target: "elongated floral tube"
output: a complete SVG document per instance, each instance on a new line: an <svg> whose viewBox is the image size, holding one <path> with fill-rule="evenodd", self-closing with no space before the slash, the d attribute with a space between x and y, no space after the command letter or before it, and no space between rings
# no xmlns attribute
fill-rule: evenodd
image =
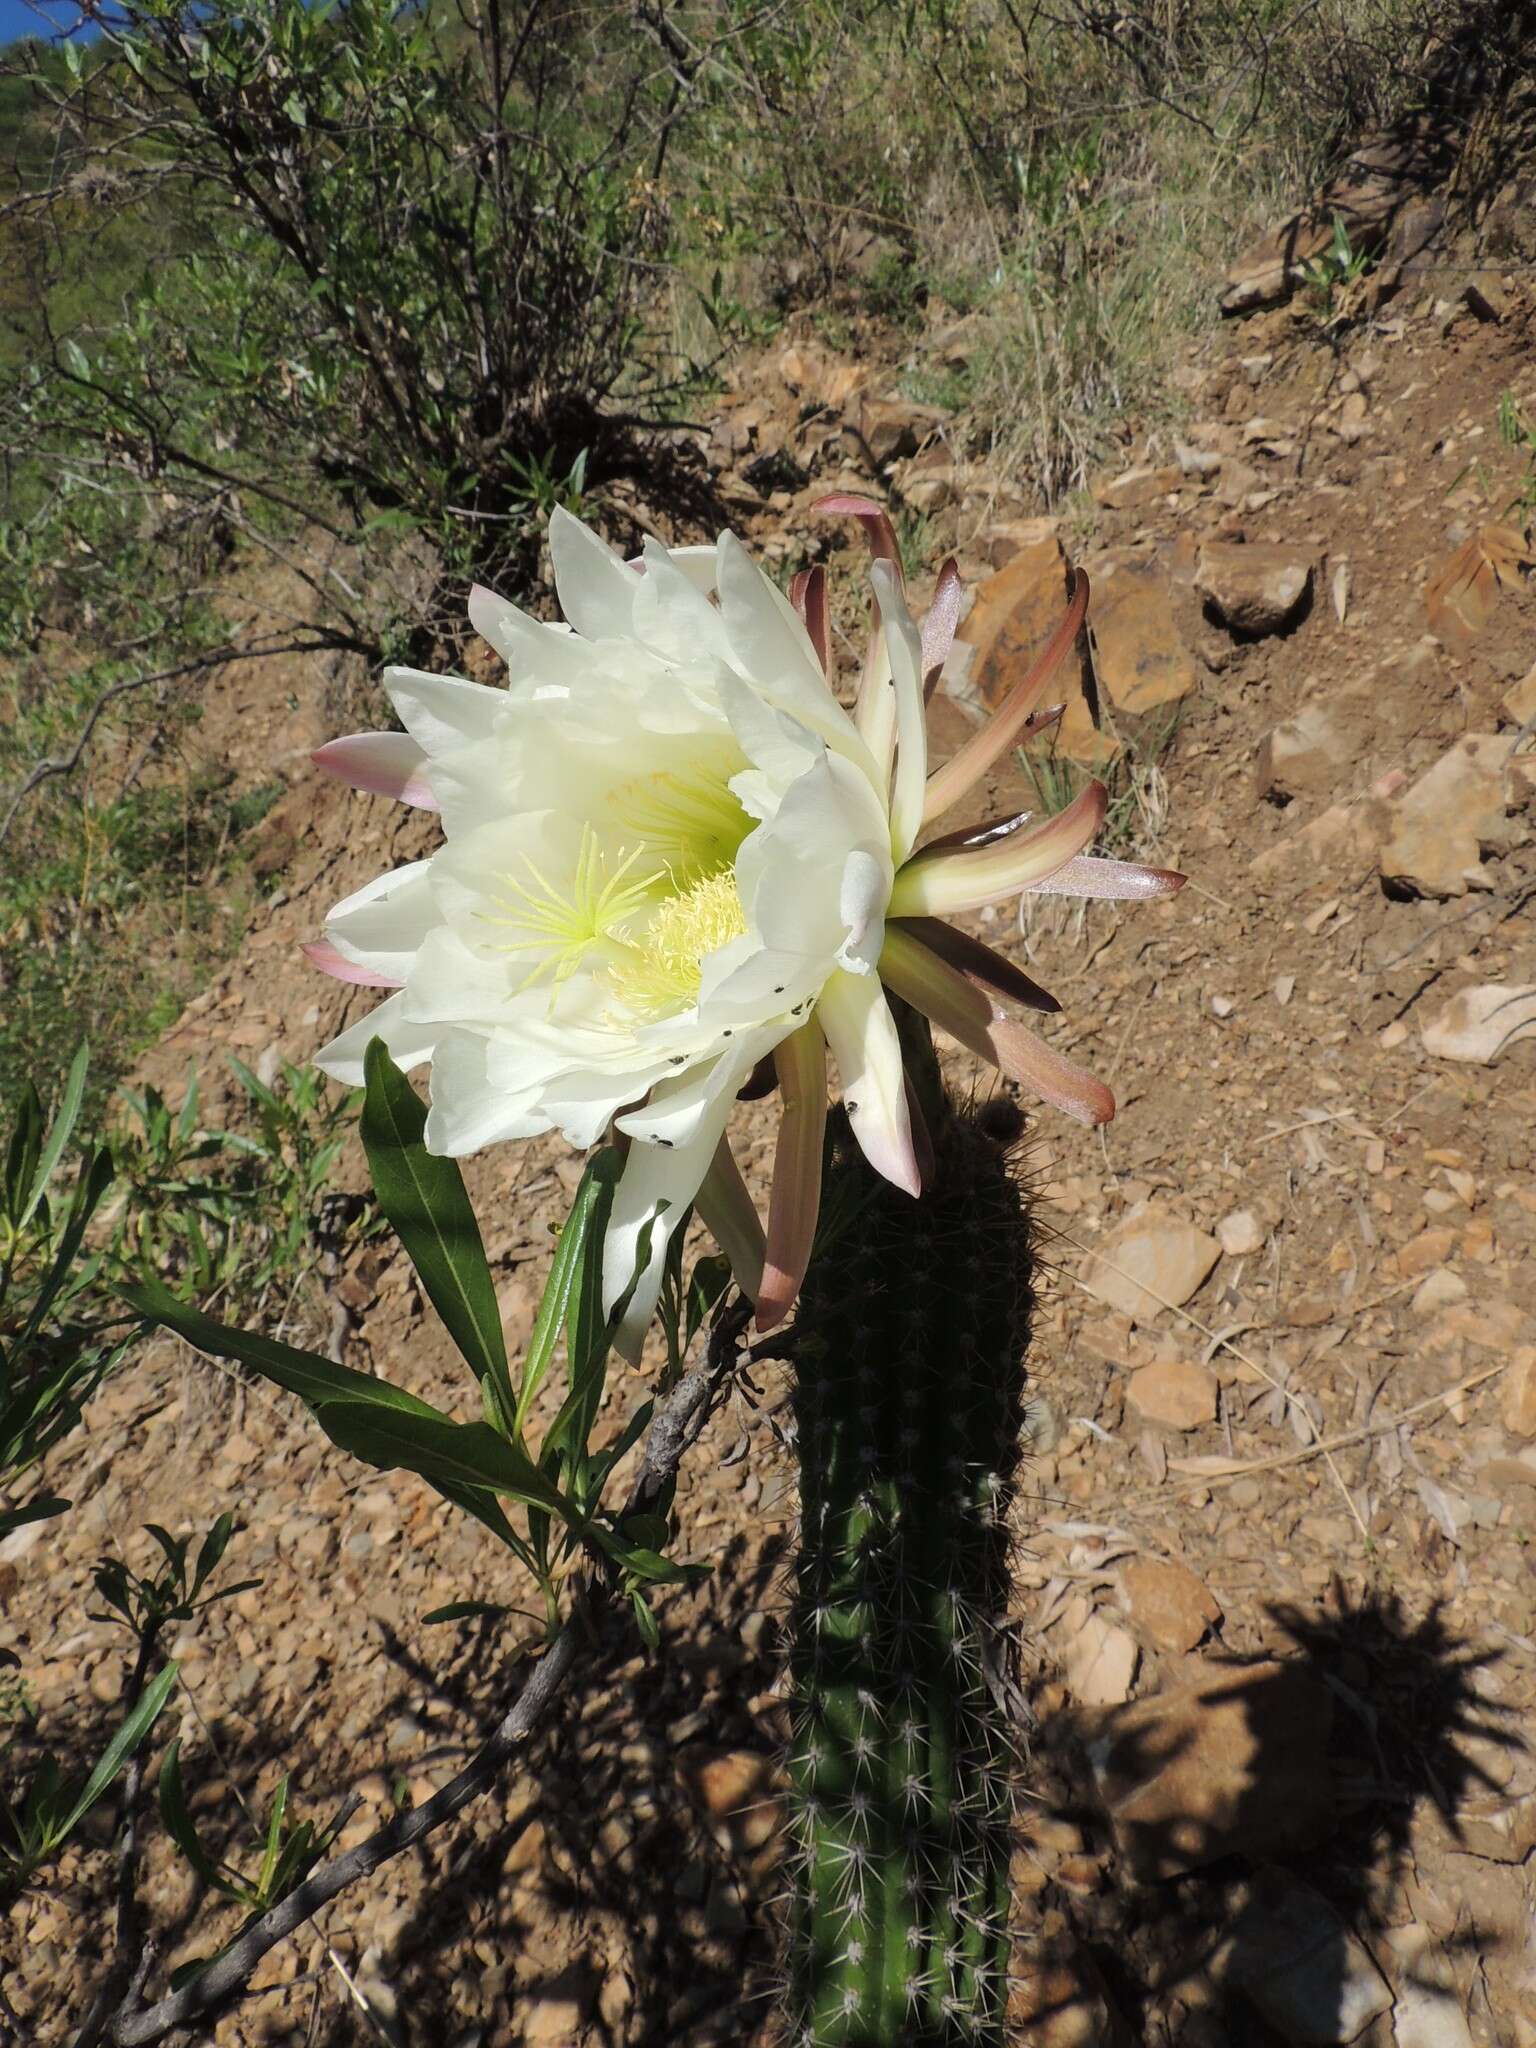
<svg viewBox="0 0 1536 2048"><path fill-rule="evenodd" d="M419 743L404 733L364 732L332 740L310 754L312 763L327 775L363 792L384 795L422 809L436 810L440 808L425 774L427 755Z"/></svg>
<svg viewBox="0 0 1536 2048"><path fill-rule="evenodd" d="M1187 878L1180 872L1092 856L1074 858L1045 880L1025 885L1025 893L1038 892L1054 895L1103 900L1150 900L1176 894Z"/></svg>
<svg viewBox="0 0 1536 2048"><path fill-rule="evenodd" d="M886 638L878 610L864 657L854 712L855 726L876 765L882 796L888 788L895 749L897 724L894 677Z"/></svg>
<svg viewBox="0 0 1536 2048"><path fill-rule="evenodd" d="M1102 824L1108 801L1105 785L1094 781L1063 810L1032 829L1017 831L976 847L948 850L926 857L919 855L898 873L892 891L889 915L945 917L993 902L1048 879L1088 845Z"/></svg>
<svg viewBox="0 0 1536 2048"><path fill-rule="evenodd" d="M820 661L823 673L830 678L831 670L830 630L825 569L818 563L796 574L791 583L790 601L805 625L809 637Z"/></svg>
<svg viewBox="0 0 1536 2048"><path fill-rule="evenodd" d="M984 775L993 763L1021 738L1031 714L1048 681L1073 644L1082 625L1089 600L1089 581L1083 570L1074 571L1073 595L1067 611L1035 663L1012 689L989 721L928 779L923 814L925 822L942 814Z"/></svg>
<svg viewBox="0 0 1536 2048"><path fill-rule="evenodd" d="M727 1258L737 1285L753 1302L759 1302L764 1270L765 1242L761 1220L731 1148L728 1134L722 1134L695 1201L697 1211Z"/></svg>
<svg viewBox="0 0 1536 2048"><path fill-rule="evenodd" d="M890 665L895 714L896 762L890 809L893 854L898 862L906 860L921 824L927 768L921 645L917 628L906 606L897 572L887 563L877 562L870 568Z"/></svg>
<svg viewBox="0 0 1536 2048"><path fill-rule="evenodd" d="M813 1018L777 1046L775 1056L784 1108L777 1141L761 1287L757 1297L757 1327L766 1333L782 1322L798 1295L813 1248L820 1204L824 1136L827 1117L826 1042L820 1027Z"/></svg>
<svg viewBox="0 0 1536 2048"><path fill-rule="evenodd" d="M890 989L976 1054L1081 1122L1092 1125L1109 1121L1116 1111L1112 1090L1060 1055L1002 1010L987 994L926 947L903 926L888 925L879 973Z"/></svg>
<svg viewBox="0 0 1536 2048"><path fill-rule="evenodd" d="M930 701L938 683L941 672L952 648L959 621L964 592L964 586L954 559L949 557L941 567L932 604L922 622L921 637L924 702Z"/></svg>
<svg viewBox="0 0 1536 2048"><path fill-rule="evenodd" d="M938 918L921 917L902 920L904 928L923 945L970 980L1024 1006L1046 1013L1059 1013L1061 1006L1057 999L1002 954L958 928Z"/></svg>
<svg viewBox="0 0 1536 2048"><path fill-rule="evenodd" d="M878 502L856 494L834 493L816 502L811 510L828 517L852 517L860 523L873 559L890 561L901 579L900 549L889 514Z"/></svg>

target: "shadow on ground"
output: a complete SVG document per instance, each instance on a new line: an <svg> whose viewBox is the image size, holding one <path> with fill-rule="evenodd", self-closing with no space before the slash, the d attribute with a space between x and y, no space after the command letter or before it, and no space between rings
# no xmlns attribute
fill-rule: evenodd
<svg viewBox="0 0 1536 2048"><path fill-rule="evenodd" d="M1252 1665L1205 1660L1198 1684L1095 1716L1060 1716L1035 1732L1036 1838L1081 1840L1088 1854L1052 1860L1035 1927L1020 1940L1020 2000L1039 2026L1081 2009L1104 2043L1213 2048L1223 2043L1390 2041L1393 1998L1423 2014L1477 2011L1478 1961L1502 1940L1466 1900L1452 1900L1448 1925L1423 1922L1413 1856L1415 1819L1432 1806L1458 1844L1469 1801L1492 1807L1525 1739L1488 1687L1504 1653L1452 1634L1437 1607L1415 1617L1389 1592L1350 1597L1339 1586L1320 1611L1269 1610L1289 1653Z"/></svg>

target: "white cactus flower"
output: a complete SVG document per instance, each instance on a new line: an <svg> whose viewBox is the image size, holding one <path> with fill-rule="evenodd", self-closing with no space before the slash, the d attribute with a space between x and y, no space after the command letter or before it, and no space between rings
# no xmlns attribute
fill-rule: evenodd
<svg viewBox="0 0 1536 2048"><path fill-rule="evenodd" d="M481 588L470 596L470 619L511 668L506 689L396 668L384 680L406 733L353 735L319 750L317 764L342 780L441 812L444 842L429 858L378 878L335 908L310 958L328 972L396 991L317 1055L323 1071L354 1084L375 1034L404 1068L431 1061L430 1149L453 1156L555 1129L580 1148L616 1129L630 1141L605 1248L605 1297L611 1309L630 1285L649 1230L648 1253L618 1339L635 1356L654 1307L670 1233L696 1200L769 1327L794 1301L814 1234L829 1047L854 1133L877 1170L916 1196L920 1155L887 986L1036 1091L1090 1122L1113 1114L1113 1097L1005 1014L995 996L1056 1008L1020 971L938 919L1052 882L1072 893L1161 894L1181 878L1078 857L1103 818L1104 791L1095 783L1058 817L958 835L924 851L918 837L1017 737L1081 618L1086 584L1052 650L962 753L929 777L923 705L953 636L960 587L951 567L921 633L906 608L889 522L865 500L827 503L862 519L872 544L877 624L853 717L831 691L823 577L810 571L787 600L728 532L714 548L668 550L654 543L628 565L570 515L554 513L548 535L565 627L542 624ZM771 1053L786 1105L766 1240L731 1156L725 1126L740 1088Z"/></svg>

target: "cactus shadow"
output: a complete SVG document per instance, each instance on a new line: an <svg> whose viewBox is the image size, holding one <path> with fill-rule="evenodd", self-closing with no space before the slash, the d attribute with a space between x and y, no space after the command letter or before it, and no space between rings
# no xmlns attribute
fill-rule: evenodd
<svg viewBox="0 0 1536 2048"><path fill-rule="evenodd" d="M1042 2030L1077 2020L1108 2048L1223 2048L1304 2040L1389 2040L1393 2007L1458 2025L1487 1998L1480 1964L1510 1936L1479 1909L1485 1894L1437 1877L1428 1834L1444 1855L1498 1856L1498 1829L1509 1828L1511 1867L1536 1809L1536 1778L1515 1710L1500 1699L1503 1649L1455 1633L1438 1602L1415 1613L1394 1593L1374 1590L1352 1599L1338 1587L1321 1610L1269 1609L1281 1654L1257 1663L1203 1660L1199 1679L1124 1708L1056 1715L1034 1732L1025 1863L1034 1892L1017 1949L1016 2014Z"/></svg>

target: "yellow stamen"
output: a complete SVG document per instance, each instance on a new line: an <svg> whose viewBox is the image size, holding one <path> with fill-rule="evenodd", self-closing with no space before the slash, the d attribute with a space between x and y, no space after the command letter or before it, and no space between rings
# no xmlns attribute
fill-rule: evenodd
<svg viewBox="0 0 1536 2048"><path fill-rule="evenodd" d="M643 843L648 853L658 856L681 883L689 886L730 866L753 822L727 785L730 777L748 764L732 741L723 741L711 749L709 758L681 769L660 770L618 786L609 800L609 814L628 832Z"/></svg>
<svg viewBox="0 0 1536 2048"><path fill-rule="evenodd" d="M629 937L630 951L611 964L609 977L622 1002L635 1014L653 1018L696 1001L704 958L746 932L746 922L733 871L726 867L659 903L645 928Z"/></svg>
<svg viewBox="0 0 1536 2048"><path fill-rule="evenodd" d="M666 877L659 867L638 879L626 880L646 850L634 847L609 871L610 857L603 852L590 823L584 828L569 893L562 893L529 857L522 861L528 880L502 874L497 900L506 905L508 914L479 913L489 923L511 927L522 935L497 944L495 951L541 953L521 987L533 986L548 973L557 987L570 977L594 947L624 940L616 928L639 913Z"/></svg>

